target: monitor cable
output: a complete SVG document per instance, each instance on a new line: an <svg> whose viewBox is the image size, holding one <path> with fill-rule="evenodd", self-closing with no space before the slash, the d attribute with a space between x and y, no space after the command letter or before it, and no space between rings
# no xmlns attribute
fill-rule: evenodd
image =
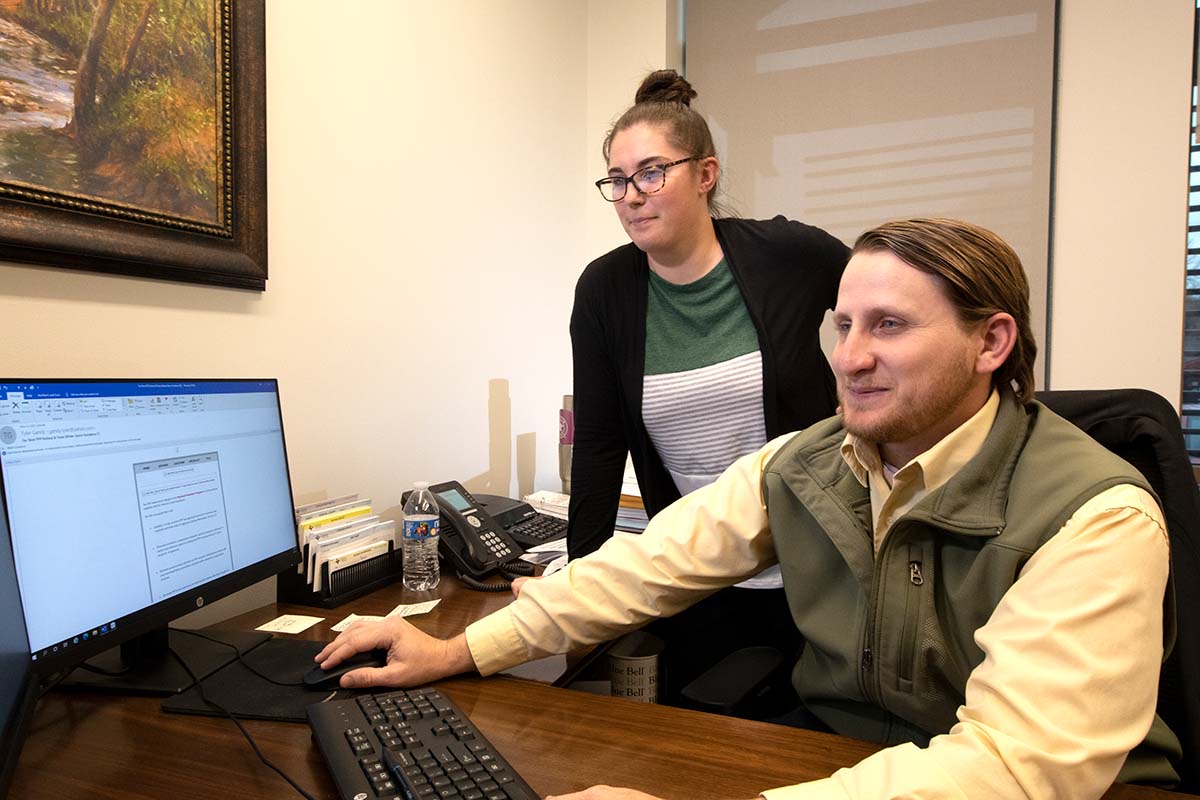
<svg viewBox="0 0 1200 800"><path fill-rule="evenodd" d="M262 763L281 777L299 794L307 800L317 800L314 796L306 791L280 768L267 759L241 721L234 713L210 698L205 693L203 683L195 674L178 653L173 648L169 648L169 652L187 673L192 680L199 693L201 700L224 714L236 725L256 755ZM236 646L222 642L237 651L239 661L241 661L241 655ZM207 639L212 638L199 634L194 634ZM252 670L261 677L266 678L256 671ZM279 682L267 678L271 683ZM279 685L298 685L285 683Z"/></svg>

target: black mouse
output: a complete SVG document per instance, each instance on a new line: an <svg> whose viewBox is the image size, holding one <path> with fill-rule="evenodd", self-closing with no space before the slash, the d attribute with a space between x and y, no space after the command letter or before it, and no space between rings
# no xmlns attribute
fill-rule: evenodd
<svg viewBox="0 0 1200 800"><path fill-rule="evenodd" d="M303 676L303 683L306 688L313 689L338 689L341 676L350 671L365 667L382 667L387 665L387 649L376 649L358 653L349 657L327 671L315 666Z"/></svg>

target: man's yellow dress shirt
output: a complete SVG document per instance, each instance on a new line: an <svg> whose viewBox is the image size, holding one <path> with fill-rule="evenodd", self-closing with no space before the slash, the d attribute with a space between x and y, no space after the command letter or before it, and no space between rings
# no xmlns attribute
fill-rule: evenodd
<svg viewBox="0 0 1200 800"><path fill-rule="evenodd" d="M1169 560L1165 522L1152 496L1137 487L1122 485L1104 491L1083 505L1031 558L975 639L986 658L970 675L955 726L923 748L907 744L890 747L823 780L764 791L767 800L811 798L1096 798L1113 782L1128 752L1143 740L1153 720L1163 648L1162 615ZM777 563L760 483L763 468L791 433L738 460L716 482L687 495L657 515L641 536L616 536L595 553L542 580L530 581L511 605L469 626L465 634L479 672L490 674L534 658L608 640L655 617L673 614L715 591ZM979 451L996 416L998 396L995 392L979 412L934 447L896 470L890 484L876 448L849 435L841 453L859 481L870 490L876 551L894 521L950 478Z"/></svg>

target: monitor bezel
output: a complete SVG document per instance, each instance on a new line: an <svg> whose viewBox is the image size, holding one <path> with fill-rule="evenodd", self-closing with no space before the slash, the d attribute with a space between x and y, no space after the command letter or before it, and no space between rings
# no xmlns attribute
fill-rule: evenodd
<svg viewBox="0 0 1200 800"><path fill-rule="evenodd" d="M77 666L85 661L135 638L164 627L183 616L258 583L300 563L301 555L293 532L290 548L199 586L145 607L116 620L117 625L109 633L82 641L56 653L34 653L31 648L30 663L32 673L41 676L54 674ZM141 378L0 378L0 386L8 384L61 384L84 383L107 384L131 383L138 384L162 384L179 383L212 384L254 382L269 384L275 395L277 411L280 419L280 441L282 448L289 502L289 513L294 506L294 501L278 378ZM0 464L0 519L7 546L13 548L3 470Z"/></svg>

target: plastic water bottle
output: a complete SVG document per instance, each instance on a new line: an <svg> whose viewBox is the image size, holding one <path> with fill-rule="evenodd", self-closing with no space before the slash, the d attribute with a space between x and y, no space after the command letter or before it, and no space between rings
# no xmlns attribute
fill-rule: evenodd
<svg viewBox="0 0 1200 800"><path fill-rule="evenodd" d="M436 588L440 580L438 557L439 508L427 482L416 481L403 509L402 549L403 565L402 583L406 589L420 591Z"/></svg>

